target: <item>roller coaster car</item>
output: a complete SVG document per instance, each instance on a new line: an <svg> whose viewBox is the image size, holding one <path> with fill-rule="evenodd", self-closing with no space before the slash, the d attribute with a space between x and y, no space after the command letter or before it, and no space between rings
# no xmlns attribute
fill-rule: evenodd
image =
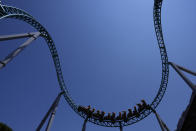
<svg viewBox="0 0 196 131"><path fill-rule="evenodd" d="M136 106L134 106L133 116L134 114L137 118L138 116L139 118L140 114L137 110Z"/></svg>

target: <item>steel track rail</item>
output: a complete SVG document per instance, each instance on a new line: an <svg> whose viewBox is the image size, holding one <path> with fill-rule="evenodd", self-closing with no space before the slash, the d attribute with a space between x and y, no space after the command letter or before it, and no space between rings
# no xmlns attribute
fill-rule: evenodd
<svg viewBox="0 0 196 131"><path fill-rule="evenodd" d="M65 99L73 110L78 114L85 119L87 118L87 114L80 112L78 112L78 106L73 100L70 96L70 95L66 86L64 80L61 68L61 66L57 50L56 49L54 42L49 34L45 28L30 15L24 11L20 9L13 7L9 6L1 5L0 12L0 19L7 18L11 18L21 20L28 23L40 32L42 37L44 38L49 48L54 64L56 71L58 82L61 90L65 92L64 97ZM161 22L161 14L162 0L154 0L154 5L153 14L155 31L160 51L162 64L162 78L159 90L156 96L150 106L154 109L156 108L162 99L165 93L167 86L169 74L169 70L168 59L166 50L163 37ZM105 121L101 122L97 119L93 118L89 118L88 121L101 126L110 127L120 127L120 125L125 126L127 126L135 123L138 122L148 116L152 111L146 109L141 112L139 117L135 117L135 116L131 117L127 122L122 121L113 123L110 121Z"/></svg>

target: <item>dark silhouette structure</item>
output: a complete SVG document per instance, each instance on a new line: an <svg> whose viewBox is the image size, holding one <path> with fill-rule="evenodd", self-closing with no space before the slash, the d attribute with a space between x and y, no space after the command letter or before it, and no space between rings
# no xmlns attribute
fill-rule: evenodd
<svg viewBox="0 0 196 131"><path fill-rule="evenodd" d="M178 123L177 130L175 131L196 131L196 123L195 125L196 119L196 94L194 93L192 93L192 94L189 105L188 105L186 109L183 113Z"/></svg>
<svg viewBox="0 0 196 131"><path fill-rule="evenodd" d="M10 127L5 124L0 122L0 131L13 131Z"/></svg>
<svg viewBox="0 0 196 131"><path fill-rule="evenodd" d="M196 131L196 123L195 125L196 117L196 85L191 82L192 81L188 79L183 72L189 73L190 74L194 76L196 76L196 72L194 72L190 70L176 64L171 62L169 62L169 63L181 77L187 84L190 88L191 90L192 88L192 95L190 101L190 102L187 107L186 109L183 113L178 123L177 130L178 131Z"/></svg>

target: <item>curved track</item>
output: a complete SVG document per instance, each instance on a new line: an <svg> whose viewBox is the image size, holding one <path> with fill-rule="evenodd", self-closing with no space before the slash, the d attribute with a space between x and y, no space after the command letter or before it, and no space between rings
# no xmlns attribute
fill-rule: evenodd
<svg viewBox="0 0 196 131"><path fill-rule="evenodd" d="M52 56L56 71L57 75L57 77L61 90L65 92L64 97L73 110L85 119L88 116L84 113L80 112L78 112L78 105L74 103L74 102L70 96L67 88L64 81L63 75L61 69L60 61L58 55L54 42L49 34L45 28L30 15L24 11L20 9L13 7L2 5L1 4L0 13L0 19L7 18L12 18L24 21L31 25L32 26L40 32L42 37L44 38L48 46ZM158 105L162 99L166 90L168 81L169 71L168 59L166 49L164 43L161 24L161 14L162 0L154 0L154 7L153 11L154 25L157 38L161 56L162 64L162 78L159 90L156 97L154 99L152 103L150 104L153 109L155 109ZM135 123L143 119L148 116L151 112L151 110L146 109L141 112L139 117L132 116L134 117L129 118L127 122L122 121L113 123L110 121L105 121L101 122L97 119L91 117L87 120L93 123L101 126L112 127L119 127L121 122L122 127L123 126L127 126Z"/></svg>

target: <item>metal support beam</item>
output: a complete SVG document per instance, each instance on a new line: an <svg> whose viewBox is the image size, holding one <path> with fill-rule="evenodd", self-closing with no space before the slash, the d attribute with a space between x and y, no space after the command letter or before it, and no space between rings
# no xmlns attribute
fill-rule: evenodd
<svg viewBox="0 0 196 131"><path fill-rule="evenodd" d="M5 60L0 61L0 69L1 69L14 58L20 53L29 45L42 34L39 32L33 32L31 33L20 34L12 35L0 36L0 41L4 41L17 39L30 37L27 41L22 44L16 49L11 52L8 56L3 59Z"/></svg>
<svg viewBox="0 0 196 131"><path fill-rule="evenodd" d="M166 125L161 119L157 112L152 108L149 106L148 106L151 111L152 109L152 111L155 115L159 124L162 131L170 131L168 127Z"/></svg>
<svg viewBox="0 0 196 131"><path fill-rule="evenodd" d="M181 77L189 86L195 93L196 89L196 85L195 85L186 77L182 71L186 72L192 75L196 76L196 72L194 72L183 67L178 65L171 62L168 63L174 68L174 69Z"/></svg>
<svg viewBox="0 0 196 131"><path fill-rule="evenodd" d="M123 128L121 122L119 123L120 125L120 131L123 131Z"/></svg>
<svg viewBox="0 0 196 131"><path fill-rule="evenodd" d="M29 33L25 33L12 35L4 35L0 36L0 41L4 41L17 39L30 37L34 37L35 35L39 33L40 34L39 32L33 32Z"/></svg>
<svg viewBox="0 0 196 131"><path fill-rule="evenodd" d="M89 118L88 116L84 121L82 129L82 131L85 131L86 129L86 125Z"/></svg>
<svg viewBox="0 0 196 131"><path fill-rule="evenodd" d="M65 92L61 92L61 94L60 92L54 101L52 105L48 111L39 125L36 130L36 131L40 131L46 121L49 116L50 115L51 115L48 123L46 129L46 131L49 131L52 123L54 119L55 115L58 105L59 102L61 97L64 93Z"/></svg>

